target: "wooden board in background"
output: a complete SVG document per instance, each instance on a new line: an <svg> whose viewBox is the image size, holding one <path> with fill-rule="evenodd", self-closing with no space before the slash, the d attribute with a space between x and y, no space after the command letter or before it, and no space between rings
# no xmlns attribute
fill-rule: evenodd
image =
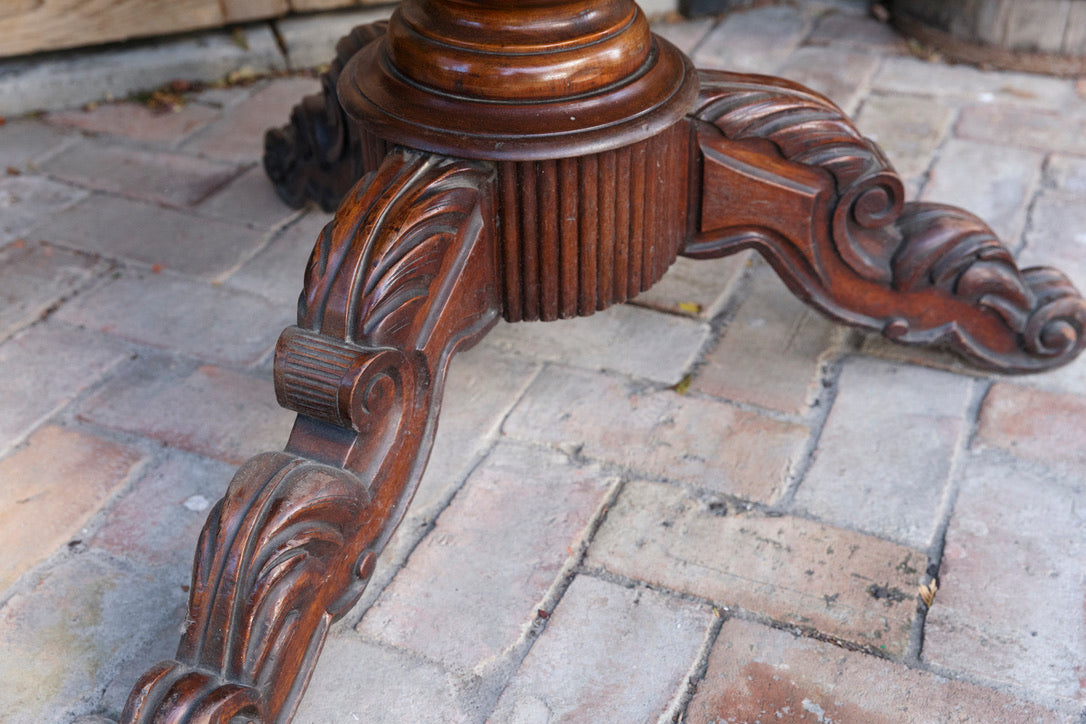
<svg viewBox="0 0 1086 724"><path fill-rule="evenodd" d="M373 0L0 0L0 58L33 53L223 26L228 24L283 16L292 11L309 11L375 4Z"/></svg>

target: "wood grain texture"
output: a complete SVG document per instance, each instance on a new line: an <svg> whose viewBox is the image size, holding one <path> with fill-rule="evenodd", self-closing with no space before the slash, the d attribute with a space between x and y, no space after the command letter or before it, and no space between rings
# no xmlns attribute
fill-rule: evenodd
<svg viewBox="0 0 1086 724"><path fill-rule="evenodd" d="M376 4L379 0L218 0L3 0L0 4L0 57L5 57L205 29L236 23L281 17L292 11L303 12L361 5Z"/></svg>
<svg viewBox="0 0 1086 724"><path fill-rule="evenodd" d="M928 203L905 203L902 183L877 146L860 134L846 116L828 100L803 87L780 79L717 72L703 74L703 95L699 105L701 161L701 202L697 236L684 250L687 255L703 259L753 247L764 254L795 294L836 320L879 331L897 342L949 346L981 366L1004 372L1032 372L1066 364L1086 347L1086 303L1062 273L1049 268L1018 269L1011 254L983 221L958 208Z"/></svg>

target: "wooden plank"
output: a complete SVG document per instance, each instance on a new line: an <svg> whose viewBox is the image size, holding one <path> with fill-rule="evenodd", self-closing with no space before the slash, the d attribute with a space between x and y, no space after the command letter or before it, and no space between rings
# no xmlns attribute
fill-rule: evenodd
<svg viewBox="0 0 1086 724"><path fill-rule="evenodd" d="M229 23L272 17L285 14L289 9L287 0L0 0L0 57L10 56L219 26Z"/></svg>
<svg viewBox="0 0 1086 724"><path fill-rule="evenodd" d="M1009 49L1055 53L1061 52L1071 3L1070 0L1016 0L1011 9L1002 46Z"/></svg>

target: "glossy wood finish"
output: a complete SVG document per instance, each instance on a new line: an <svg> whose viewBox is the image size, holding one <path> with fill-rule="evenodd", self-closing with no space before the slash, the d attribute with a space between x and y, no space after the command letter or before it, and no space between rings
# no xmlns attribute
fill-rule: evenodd
<svg viewBox="0 0 1086 724"><path fill-rule="evenodd" d="M1063 364L1086 344L1086 304L1060 273L1049 269L1020 270L983 222L956 208L905 203L902 183L882 153L830 101L804 88L772 77L693 72L685 58L650 34L632 2L568 0L407 0L389 24L358 28L342 42L321 94L302 102L287 129L268 133L266 165L283 198L300 205L307 197L340 210L318 240L307 273L297 323L280 338L275 364L276 396L299 415L285 452L262 455L243 466L205 527L197 553L187 626L176 659L148 671L128 699L124 722L288 722L308 680L329 624L357 601L421 474L434 432L446 364L454 351L480 337L500 314L513 321L586 315L637 294L658 279L679 252L702 259L753 247L765 255L797 295L836 319L906 342L948 344L982 365L1002 371L1031 371Z"/></svg>

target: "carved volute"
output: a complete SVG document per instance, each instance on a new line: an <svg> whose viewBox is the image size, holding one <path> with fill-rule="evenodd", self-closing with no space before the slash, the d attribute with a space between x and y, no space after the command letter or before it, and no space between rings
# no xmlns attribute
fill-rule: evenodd
<svg viewBox="0 0 1086 724"><path fill-rule="evenodd" d="M651 33L645 16L632 0L522 0L513 3L494 0L407 0L391 17L386 38L365 49L344 70L339 82L339 96L347 112L369 131L386 140L463 157L497 160L532 160L598 153L645 140L681 119L690 110L697 91L696 71L677 49Z"/></svg>

